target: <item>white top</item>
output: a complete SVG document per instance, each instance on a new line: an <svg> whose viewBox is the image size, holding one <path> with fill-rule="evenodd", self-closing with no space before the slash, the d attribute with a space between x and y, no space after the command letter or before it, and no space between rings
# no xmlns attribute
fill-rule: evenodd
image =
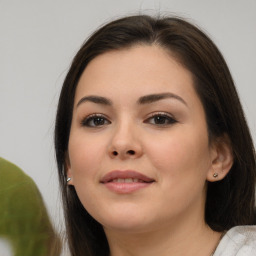
<svg viewBox="0 0 256 256"><path fill-rule="evenodd" d="M224 235L219 244L213 256L256 256L256 226L236 226L231 229Z"/></svg>

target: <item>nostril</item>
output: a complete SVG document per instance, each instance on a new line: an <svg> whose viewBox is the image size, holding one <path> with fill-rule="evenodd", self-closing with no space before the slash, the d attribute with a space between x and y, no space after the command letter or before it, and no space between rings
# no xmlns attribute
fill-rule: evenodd
<svg viewBox="0 0 256 256"><path fill-rule="evenodd" d="M126 150L128 151L120 152L116 151L112 151L111 155L112 153L112 156L118 156L119 154L122 155L124 154L132 156L137 154L136 153L134 150ZM124 153L125 152L127 153Z"/></svg>
<svg viewBox="0 0 256 256"><path fill-rule="evenodd" d="M117 151L113 151L112 155L113 154L115 156L119 155L118 154Z"/></svg>
<svg viewBox="0 0 256 256"><path fill-rule="evenodd" d="M134 155L135 153L135 151L134 150L130 150L126 152L128 153L126 154Z"/></svg>

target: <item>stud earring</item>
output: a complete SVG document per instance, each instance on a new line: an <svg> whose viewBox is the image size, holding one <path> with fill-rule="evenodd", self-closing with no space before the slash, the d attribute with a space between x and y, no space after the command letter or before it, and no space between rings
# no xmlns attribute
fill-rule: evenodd
<svg viewBox="0 0 256 256"><path fill-rule="evenodd" d="M215 178L219 177L218 176L218 173L214 173L213 176Z"/></svg>
<svg viewBox="0 0 256 256"><path fill-rule="evenodd" d="M67 181L68 183L71 179L69 176L67 179Z"/></svg>

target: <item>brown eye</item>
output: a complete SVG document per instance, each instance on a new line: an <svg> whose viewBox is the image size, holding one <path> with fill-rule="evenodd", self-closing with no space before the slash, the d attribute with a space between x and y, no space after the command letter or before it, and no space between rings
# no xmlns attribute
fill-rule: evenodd
<svg viewBox="0 0 256 256"><path fill-rule="evenodd" d="M92 115L94 116L90 116L86 118L81 122L82 126L93 127L99 127L110 124L110 121L105 118L104 116L100 115Z"/></svg>
<svg viewBox="0 0 256 256"><path fill-rule="evenodd" d="M154 123L157 124L164 124L168 123L169 120L165 117L163 116L155 116L154 119Z"/></svg>
<svg viewBox="0 0 256 256"><path fill-rule="evenodd" d="M155 125L162 126L160 125L164 126L173 124L177 122L175 119L170 116L166 114L156 114L154 115L153 115L145 121L145 122Z"/></svg>

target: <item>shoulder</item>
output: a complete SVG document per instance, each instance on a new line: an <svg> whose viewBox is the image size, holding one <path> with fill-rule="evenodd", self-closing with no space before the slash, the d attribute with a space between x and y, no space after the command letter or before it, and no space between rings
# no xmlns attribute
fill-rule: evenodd
<svg viewBox="0 0 256 256"><path fill-rule="evenodd" d="M256 226L236 226L231 229L224 235L219 244L214 254L214 256L235 256L233 255L240 256L255 256L256 254Z"/></svg>

